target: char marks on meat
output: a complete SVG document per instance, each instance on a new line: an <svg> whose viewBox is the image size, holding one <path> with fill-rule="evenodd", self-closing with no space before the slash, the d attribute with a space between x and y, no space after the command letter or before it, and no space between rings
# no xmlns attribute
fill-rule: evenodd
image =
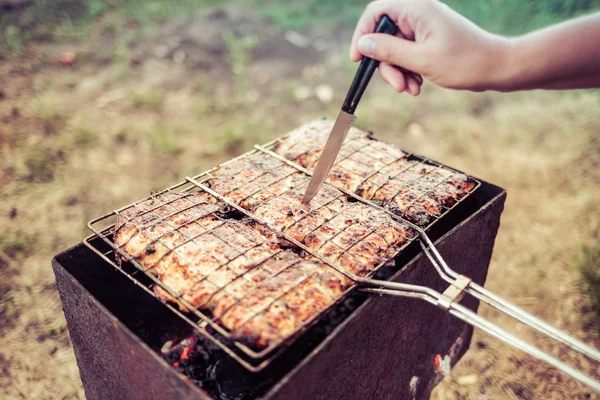
<svg viewBox="0 0 600 400"><path fill-rule="evenodd" d="M405 153L391 145L375 140L369 134L352 127L327 179L329 183L382 205L387 209L421 227L426 227L447 208L468 194L475 187L475 182L464 174L409 159ZM274 152L310 170L314 169L333 125L333 121L321 120L309 123L293 131L281 140Z"/></svg>

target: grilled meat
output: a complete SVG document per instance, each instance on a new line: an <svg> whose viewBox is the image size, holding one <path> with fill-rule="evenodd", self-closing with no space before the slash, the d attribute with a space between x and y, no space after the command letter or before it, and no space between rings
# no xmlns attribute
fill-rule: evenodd
<svg viewBox="0 0 600 400"><path fill-rule="evenodd" d="M384 212L349 198L334 186L356 193L423 227L473 189L473 182L463 175L449 170L411 160L400 150L375 140L360 130L352 128L327 180L334 185L324 185L309 206L300 202L310 177L281 161L260 152L245 155L215 169L209 182L213 190L249 211L262 223L228 212L228 206L207 193L162 193L118 212L115 226L114 241L120 259L132 260L141 268L154 275L159 283L153 287L158 298L178 304L183 311L200 310L236 338L258 352L288 337L342 296L354 282L335 269L279 239L274 232L279 231L302 243L323 258L358 276L368 276L381 264L391 259L416 233L407 224L399 222ZM331 128L331 121L318 121L300 128L282 139L274 151L307 168L314 168Z"/></svg>
<svg viewBox="0 0 600 400"><path fill-rule="evenodd" d="M278 165L273 164L278 160L261 153L254 153L235 160L232 166L224 170L218 169L211 174L215 177L212 181L213 190L237 203L251 212L275 230L283 232L314 250L329 261L337 263L353 274L364 276L386 261L414 235L408 226L389 217L386 213L358 202L350 202L342 192L330 186L325 186L319 192L310 206L302 203L302 196L310 179L304 173L295 172L282 162ZM251 170L255 176L254 180L244 181L232 175L233 171Z"/></svg>
<svg viewBox="0 0 600 400"><path fill-rule="evenodd" d="M426 227L447 208L451 206L471 191L475 185L473 181L463 174L409 159L402 151L388 144L374 140L370 135L352 127L326 181L336 186L354 193L368 200L372 200L398 215L422 227ZM334 121L320 120L305 125L293 131L281 140L274 152L311 170L315 167Z"/></svg>
<svg viewBox="0 0 600 400"><path fill-rule="evenodd" d="M313 318L342 295L353 283L345 276L311 257L301 256L283 247L271 231L249 220L228 218L223 205L206 193L182 194L166 193L137 204L118 213L114 237L120 255L135 260L143 269L156 276L163 286L155 284L154 291L163 300L177 303L185 311L194 308L202 310L239 339L255 349L261 349L287 337L306 321Z"/></svg>

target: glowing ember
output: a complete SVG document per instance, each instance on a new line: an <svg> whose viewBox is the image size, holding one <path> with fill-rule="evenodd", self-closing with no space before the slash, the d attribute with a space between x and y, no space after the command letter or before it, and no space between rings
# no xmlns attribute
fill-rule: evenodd
<svg viewBox="0 0 600 400"><path fill-rule="evenodd" d="M190 350L190 347L188 347L184 349L180 358L181 359L188 359L188 354Z"/></svg>
<svg viewBox="0 0 600 400"><path fill-rule="evenodd" d="M188 360L189 358L189 353L193 348L195 344L196 340L196 339L194 335L192 335L185 340L181 342L181 344L186 346L183 350L179 358L179 360L175 361L172 365L176 367L180 366L179 365L179 361L184 360Z"/></svg>

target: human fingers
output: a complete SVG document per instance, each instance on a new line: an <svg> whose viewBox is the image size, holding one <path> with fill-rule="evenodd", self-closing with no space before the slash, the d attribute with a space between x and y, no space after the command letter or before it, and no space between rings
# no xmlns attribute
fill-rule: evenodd
<svg viewBox="0 0 600 400"><path fill-rule="evenodd" d="M379 72L381 76L396 92L400 93L406 90L407 87L406 82L406 78L402 71L401 72L398 68L387 63L380 63L379 68Z"/></svg>
<svg viewBox="0 0 600 400"><path fill-rule="evenodd" d="M420 74L423 60L426 55L421 44L398 37L385 34L367 34L360 37L356 47L361 54L378 60L390 64L410 70Z"/></svg>

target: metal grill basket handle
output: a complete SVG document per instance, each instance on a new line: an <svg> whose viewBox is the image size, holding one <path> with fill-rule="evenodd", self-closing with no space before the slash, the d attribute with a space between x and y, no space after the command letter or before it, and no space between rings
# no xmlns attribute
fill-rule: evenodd
<svg viewBox="0 0 600 400"><path fill-rule="evenodd" d="M368 279L364 279L363 283L373 287L361 288L366 292L421 299L441 308L450 314L471 325L534 357L543 361L600 393L600 382L596 380L525 341L509 333L458 303L464 294L468 294L533 329L547 336L596 361L600 362L600 351L588 345L528 313L491 292L464 276L450 269L426 234L420 230L422 249L441 277L450 284L444 292L440 293L427 287Z"/></svg>

